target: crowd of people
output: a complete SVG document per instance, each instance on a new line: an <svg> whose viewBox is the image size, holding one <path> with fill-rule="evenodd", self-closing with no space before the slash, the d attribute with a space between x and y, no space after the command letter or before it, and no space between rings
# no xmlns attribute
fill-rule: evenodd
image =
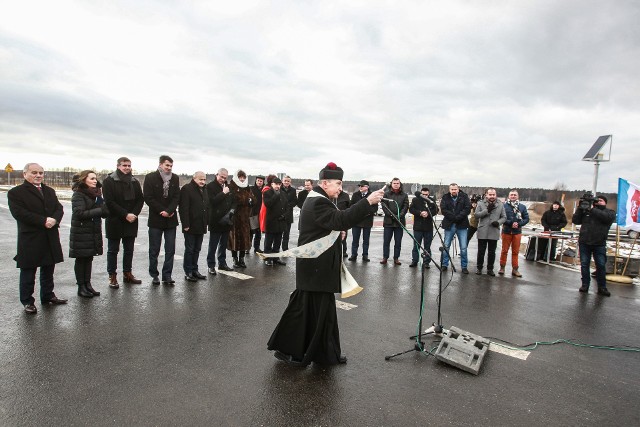
<svg viewBox="0 0 640 427"><path fill-rule="evenodd" d="M304 213L310 195L316 197L321 191L322 176L334 176L325 170L319 181L305 180L303 190L296 192L288 175L281 179L274 175L258 175L251 186L246 172L238 169L229 182L229 172L223 168L218 170L214 179L207 184L205 172L195 171L190 182L180 188L178 176L172 172L173 159L166 155L161 155L157 170L146 175L142 185L133 175L131 160L125 156L118 159L116 169L100 183L95 171L85 170L74 176L70 235L68 256L75 259L74 270L80 298L91 298L101 295L92 284L92 260L103 253L103 219L107 245L108 287L119 289L118 255L122 247L121 281L130 285L143 283L133 272L133 253L139 225L139 216L145 203L148 207L148 272L152 285L174 285L173 272L177 228L184 234L183 268L185 281L195 282L221 271L241 270L247 267L245 257L252 250L256 253L276 254L289 249L290 233L296 205ZM522 229L529 221L528 208L518 200L518 190L511 190L505 203L498 200L496 188L487 188L483 196L471 198L453 182L438 205L427 187L420 188L411 201L397 177L381 190L372 193L368 180L359 181L358 190L350 196L342 190L340 173L340 185L336 192L324 190L324 195L345 218L358 219L347 227L341 222L340 256L351 262L369 262L369 247L371 232L379 203L384 211L382 264L387 264L391 256L391 242L393 238L393 265L399 266L407 214L413 215L413 235L420 246L412 243L410 267L430 268L433 260L441 271L448 271L452 262L450 251L454 237L459 245L461 274L469 274L467 246L471 236L476 235L478 242L476 273L494 276L497 244L501 240L498 275L505 275L510 250L511 275L522 278L518 263ZM35 162L24 166L24 182L8 192L9 208L18 225L17 266L20 270L20 299L26 313L37 313L34 296L36 270L40 267L40 302L62 305L68 301L54 294L54 266L64 260L58 230L64 212L54 190L44 183L44 169ZM591 278L589 262L594 257L599 294L609 296L605 278L606 238L609 227L615 219L615 212L606 208L606 198L600 195L594 205L578 209L573 217L573 223L582 225L579 240L582 271L582 292L587 292ZM559 231L568 223L560 202L554 202L541 218L545 231ZM439 211L442 215L443 246L440 257L436 258L430 252L436 226L434 218ZM207 232L209 237L205 271L199 268L200 253ZM287 265L284 256L265 257L265 266ZM164 239L164 258L162 266L157 265ZM301 246L304 221L298 223ZM356 205L360 208L357 216L348 215ZM556 240L551 239L551 255L555 254ZM231 251L232 265L227 262L227 251ZM377 200L373 203L360 204L362 200ZM349 229L352 245L346 244Z"/></svg>

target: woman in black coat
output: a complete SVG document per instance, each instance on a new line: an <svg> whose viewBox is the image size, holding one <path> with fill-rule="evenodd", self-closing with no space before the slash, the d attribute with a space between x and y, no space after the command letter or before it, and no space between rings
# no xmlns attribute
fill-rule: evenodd
<svg viewBox="0 0 640 427"><path fill-rule="evenodd" d="M565 213L565 209L559 201L554 201L552 204L550 209L544 213L541 219L541 222L546 232L560 232L567 224L567 219ZM547 247L548 239L539 239L538 255L538 259L547 259ZM554 260L556 253L557 239L551 239L551 246L549 256L549 260Z"/></svg>
<svg viewBox="0 0 640 427"><path fill-rule="evenodd" d="M101 185L98 181L95 173L90 170L86 170L73 177L73 185L71 229L69 243L70 247L69 258L75 258L75 265L74 269L78 288L78 296L90 298L101 294L94 290L91 284L91 274L93 257L103 253L102 227L102 218L108 217L108 210L102 196Z"/></svg>

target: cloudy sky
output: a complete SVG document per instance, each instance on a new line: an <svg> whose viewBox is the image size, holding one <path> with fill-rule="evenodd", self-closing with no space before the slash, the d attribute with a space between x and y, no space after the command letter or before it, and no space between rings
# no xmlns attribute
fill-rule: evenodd
<svg viewBox="0 0 640 427"><path fill-rule="evenodd" d="M592 188L593 165L580 160L599 135L614 134L611 161L600 166L599 191L616 192L618 176L640 183L640 1L358 1L150 1L0 0L0 163L20 167L29 160L51 167L113 169L117 156L129 155L137 171L156 169L158 154L172 155L176 172L241 168L250 173L286 172L295 178L312 177L330 160L345 168L345 180L388 180L396 175L406 182L551 188L560 181L572 189Z"/></svg>

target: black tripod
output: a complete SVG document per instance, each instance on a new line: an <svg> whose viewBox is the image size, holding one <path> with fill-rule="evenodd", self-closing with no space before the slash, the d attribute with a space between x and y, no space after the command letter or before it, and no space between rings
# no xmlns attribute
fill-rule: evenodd
<svg viewBox="0 0 640 427"><path fill-rule="evenodd" d="M441 301L442 293L443 271L442 267L435 262L429 251L422 246L421 242L418 241L413 234L408 231L397 216L383 203L382 206L394 221L398 223L403 229L412 239L419 250L423 261L423 265L421 269L421 290L418 329L417 335L409 337L416 340L414 347L408 350L393 354L385 357L385 360L389 360L394 357L414 351L425 352L424 343L422 340L423 333L422 329L423 325L423 320L425 285L425 272L424 263L433 263L439 271L439 286L437 302L437 323L433 323L433 333L438 334L443 333L443 328L441 318ZM441 250L448 252L448 250L444 244L444 240L436 226L434 214L432 213L430 208L426 206L434 228L442 244ZM452 272L455 270L452 263Z"/></svg>

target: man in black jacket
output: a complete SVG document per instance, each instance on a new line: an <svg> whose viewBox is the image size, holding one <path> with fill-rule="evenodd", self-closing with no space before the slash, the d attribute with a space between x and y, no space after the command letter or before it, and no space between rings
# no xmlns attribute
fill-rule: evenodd
<svg viewBox="0 0 640 427"><path fill-rule="evenodd" d="M172 285L176 282L172 278L172 274L175 251L176 229L178 225L178 217L176 213L178 207L180 194L179 180L178 176L172 173L173 160L168 155L162 155L159 159L158 170L146 175L143 188L144 199L149 208L148 218L149 238L149 273L152 278L152 284L159 285L158 259L163 237L165 241L164 247L165 257L162 269L162 282L166 285Z"/></svg>
<svg viewBox="0 0 640 427"><path fill-rule="evenodd" d="M449 262L449 249L454 236L458 236L457 237L460 248L462 274L468 274L467 244L468 244L467 232L469 225L469 221L468 217L471 210L471 203L469 197L464 192L460 191L457 184L453 183L449 185L449 192L442 197L440 207L443 216L442 227L445 231L444 244L445 249L442 253L442 261L441 266L443 271L447 270Z"/></svg>
<svg viewBox="0 0 640 427"><path fill-rule="evenodd" d="M122 157L117 160L117 169L104 180L102 190L106 205L109 211L109 216L105 221L106 236L108 245L107 252L107 270L109 277L109 286L115 289L119 287L117 276L117 258L122 240L123 252L123 283L140 284L141 280L135 278L132 272L132 264L135 240L138 233L138 217L144 204L144 199L140 183L132 174L131 160L126 157Z"/></svg>
<svg viewBox="0 0 640 427"><path fill-rule="evenodd" d="M206 173L199 171L193 175L192 181L181 188L180 193L179 213L184 239L184 255L183 266L185 273L185 280L192 282L205 279L207 278L199 272L198 265L198 260L201 249L204 236L207 231L208 216L209 208L208 193L205 189L206 181Z"/></svg>
<svg viewBox="0 0 640 427"><path fill-rule="evenodd" d="M253 195L252 199L254 200L251 210L250 216L251 238L252 243L253 241L254 253L262 252L260 248L261 238L262 236L260 228L259 217L262 204L262 189L264 185L265 176L259 175L255 178L254 186L249 187Z"/></svg>
<svg viewBox="0 0 640 427"><path fill-rule="evenodd" d="M369 262L368 251L370 239L370 235L375 215L378 209L378 204L370 205L368 215L360 222L352 228L352 237L351 256L348 261L356 261L357 259L360 237L362 234L362 258L363 262ZM365 199L372 193L369 189L369 182L365 180L361 180L359 184L359 190L353 193L350 202L351 207L363 199Z"/></svg>
<svg viewBox="0 0 640 427"><path fill-rule="evenodd" d="M229 233L236 207L234 198L227 183L228 171L224 168L220 168L215 179L206 186L208 194L210 207L209 216L209 228L210 234L207 258L208 268L209 274L213 275L217 274L215 269L217 260L219 270L228 271L234 270L226 264L226 255Z"/></svg>
<svg viewBox="0 0 640 427"><path fill-rule="evenodd" d="M431 254L430 249L433 238L433 218L437 211L437 206L435 200L430 194L429 188L423 187L420 192L416 192L415 196L408 211L414 216L413 232L415 239L422 244L427 253L427 256L424 262L423 268L430 268ZM417 267L419 259L419 253L414 241L412 253L412 261L409 267Z"/></svg>
<svg viewBox="0 0 640 427"><path fill-rule="evenodd" d="M341 239L338 235L333 243L315 258L296 258L296 289L289 298L289 304L268 343L268 350L275 350L275 357L295 366L304 367L311 362L328 365L347 362L346 356L341 351L334 293L341 292L341 279L342 257ZM331 200L337 197L342 185L343 170L333 163L329 163L319 174L319 184L307 198L300 215L300 232L298 242L298 247L329 236L335 230L347 230L369 215L369 207L378 203L383 195L381 189L344 211L338 210Z"/></svg>
<svg viewBox="0 0 640 427"><path fill-rule="evenodd" d="M271 188L264 193L263 199L266 210L265 227L265 240L264 253L276 253L280 252L283 233L285 229L288 225L286 216L288 199L286 195L281 191L282 182L279 178L275 177L271 183ZM285 265L287 263L278 258L269 258L265 260L265 265Z"/></svg>
<svg viewBox="0 0 640 427"><path fill-rule="evenodd" d="M572 222L577 225L581 225L578 242L580 255L581 267L581 277L582 285L579 289L580 292L587 293L589 289L591 279L590 270L590 264L592 256L596 267L596 281L598 285L598 294L606 296L611 296L606 286L606 242L609 230L616 217L616 213L612 210L606 208L607 197L600 195L592 205L587 201L581 202L572 217Z"/></svg>
<svg viewBox="0 0 640 427"><path fill-rule="evenodd" d="M10 212L17 222L18 231L17 242L17 254L14 258L20 271L19 287L20 293L20 299L26 313L33 314L37 313L33 296L36 272L40 267L40 299L42 304L66 304L67 300L59 298L54 294L54 280L53 276L56 263L63 262L63 256L59 234L59 225L63 215L63 208L57 198L55 190L43 184L44 170L38 163L27 163L23 169L24 183L9 190L7 196Z"/></svg>
<svg viewBox="0 0 640 427"><path fill-rule="evenodd" d="M313 190L313 181L310 179L306 179L304 182L304 189L299 192L297 196L297 204L298 208L302 209L302 207L306 198L309 193L309 192Z"/></svg>
<svg viewBox="0 0 640 427"><path fill-rule="evenodd" d="M286 211L285 216L286 220L284 226L282 241L282 250L288 250L289 246L290 233L291 225L293 222L293 209L297 204L297 199L296 190L291 185L291 176L285 176L282 180L281 192L283 193L287 201L286 206Z"/></svg>
<svg viewBox="0 0 640 427"><path fill-rule="evenodd" d="M403 230L401 225L397 223L396 216L404 227L406 223L405 217L408 211L409 207L408 195L403 190L403 186L399 178L393 178L390 184L390 188L385 191L383 205L385 214L383 222L384 231L383 234L383 258L379 263L386 264L390 254L390 243L393 236L394 242L394 250L393 257L395 265L401 265L399 258L401 250L401 244L403 236ZM386 201L391 199L393 202Z"/></svg>

